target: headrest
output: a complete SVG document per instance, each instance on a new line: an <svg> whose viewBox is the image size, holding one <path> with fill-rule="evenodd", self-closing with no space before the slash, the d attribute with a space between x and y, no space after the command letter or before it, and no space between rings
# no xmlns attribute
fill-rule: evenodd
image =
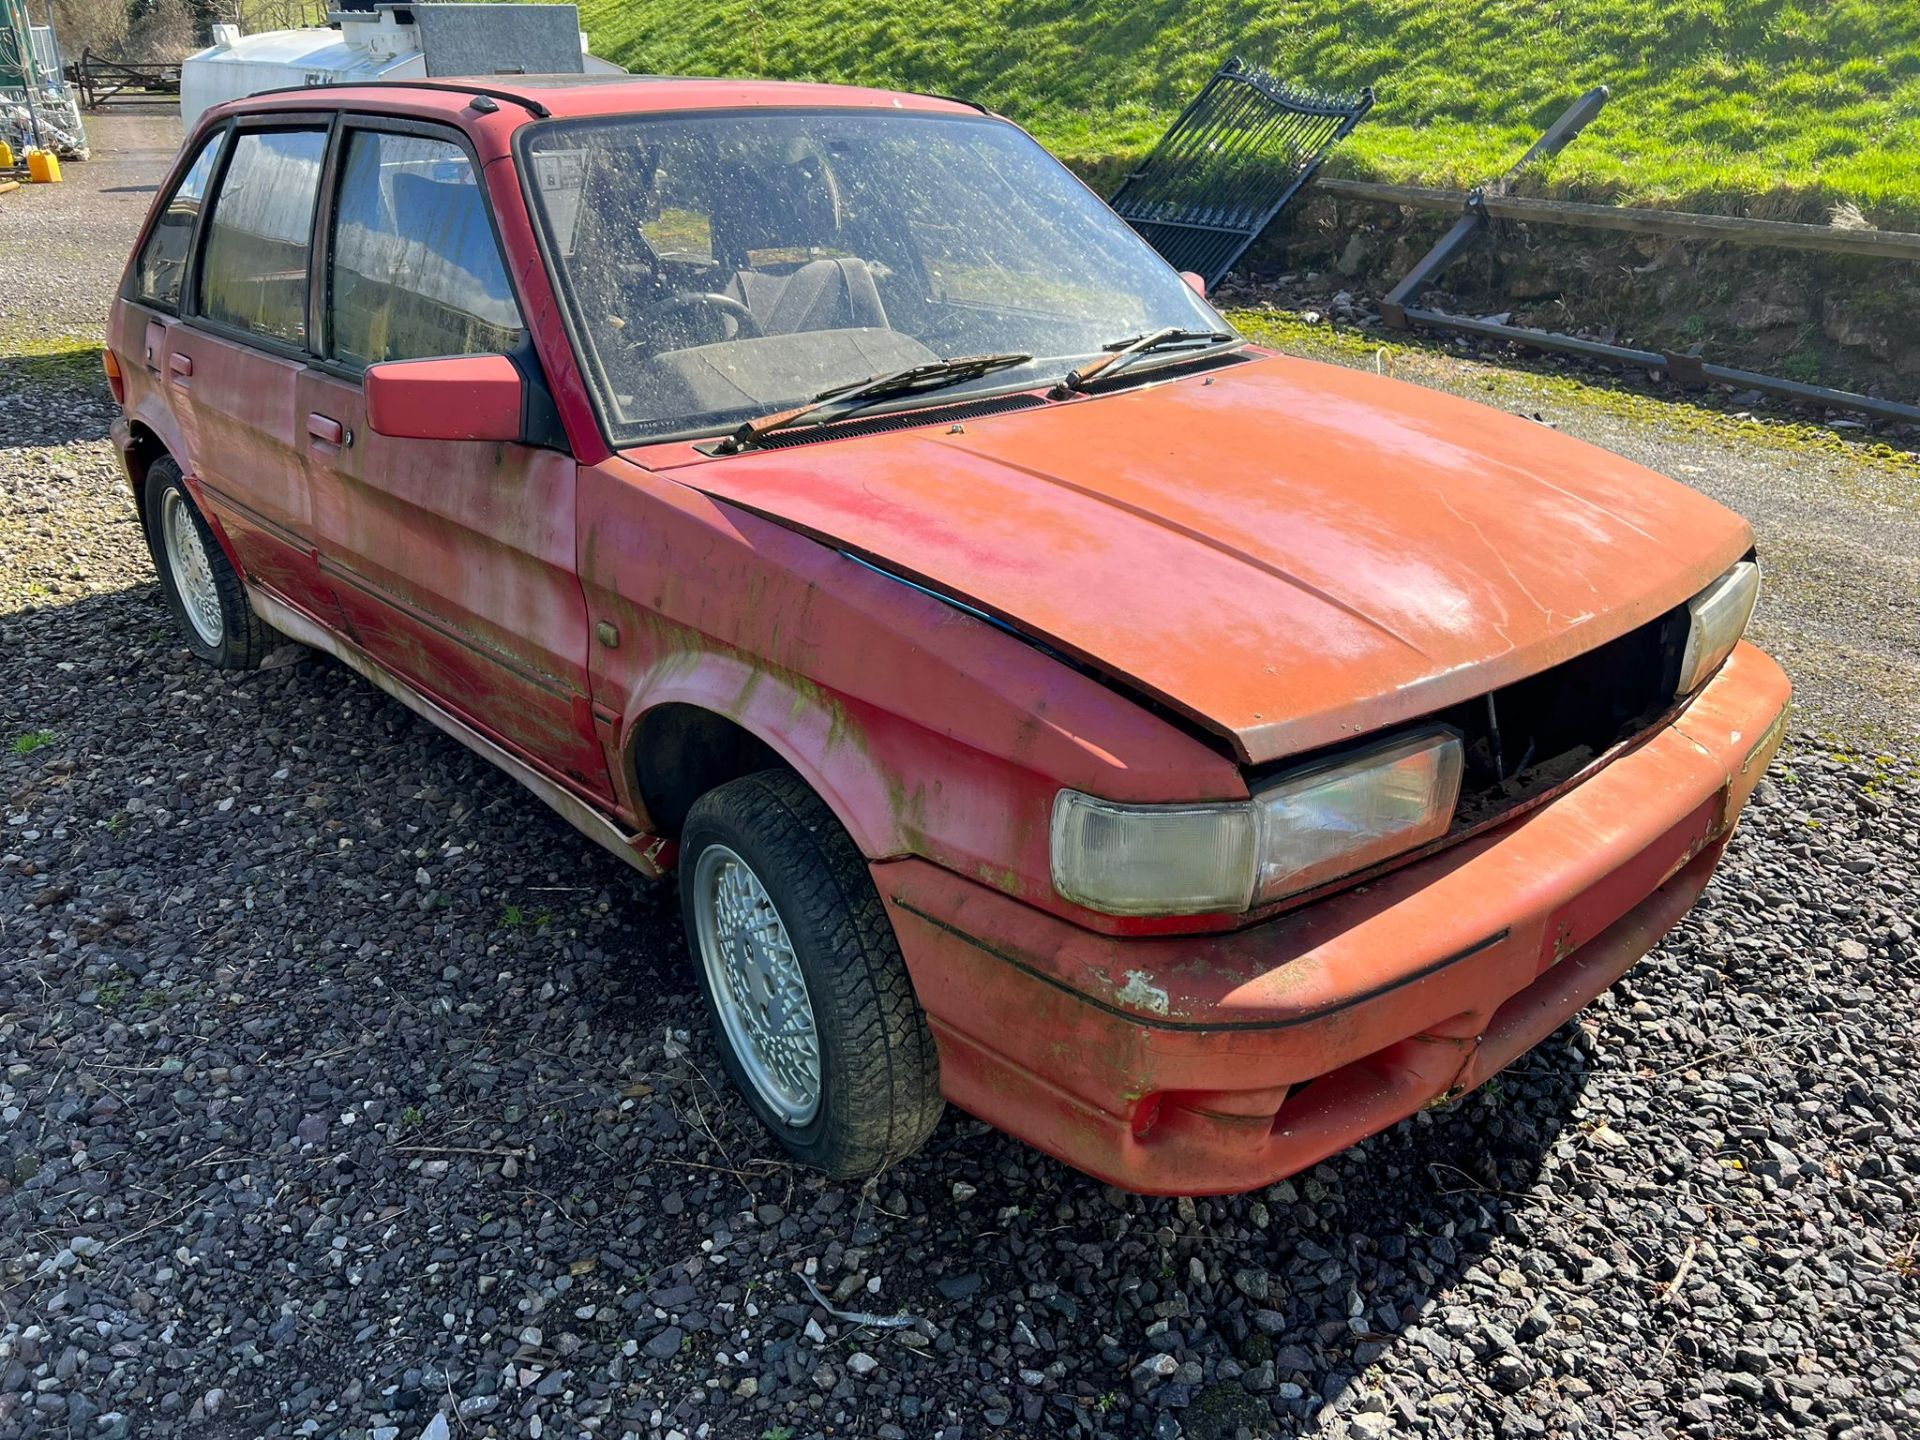
<svg viewBox="0 0 1920 1440"><path fill-rule="evenodd" d="M715 187L716 208L711 218L714 256L738 269L746 267L749 251L832 246L838 239L838 211L831 178L819 156L809 152L786 164L738 169Z"/></svg>

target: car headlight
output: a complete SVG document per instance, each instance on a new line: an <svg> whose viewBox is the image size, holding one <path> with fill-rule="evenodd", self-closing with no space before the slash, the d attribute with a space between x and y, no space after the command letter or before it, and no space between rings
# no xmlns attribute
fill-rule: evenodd
<svg viewBox="0 0 1920 1440"><path fill-rule="evenodd" d="M1688 630L1675 694L1690 695L1727 658L1743 636L1756 605L1760 588L1760 568L1755 561L1740 561L1688 602Z"/></svg>
<svg viewBox="0 0 1920 1440"><path fill-rule="evenodd" d="M1052 819L1051 869L1055 888L1066 900L1117 916L1242 912L1358 871L1443 836L1451 825L1461 783L1464 756L1458 734L1437 727L1393 738L1354 754L1302 768L1261 786L1248 801L1218 804L1170 805L1119 804L1067 789L1057 794Z"/></svg>

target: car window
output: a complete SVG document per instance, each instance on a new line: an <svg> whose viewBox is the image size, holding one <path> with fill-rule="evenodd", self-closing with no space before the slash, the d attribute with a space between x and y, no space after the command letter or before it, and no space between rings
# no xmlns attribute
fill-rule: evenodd
<svg viewBox="0 0 1920 1440"><path fill-rule="evenodd" d="M239 132L208 223L199 290L200 309L206 317L250 332L297 344L305 344L309 237L326 141L324 130L262 131Z"/></svg>
<svg viewBox="0 0 1920 1440"><path fill-rule="evenodd" d="M647 243L664 261L708 265L713 261L711 195L701 176L684 168L657 171L654 197L638 227Z"/></svg>
<svg viewBox="0 0 1920 1440"><path fill-rule="evenodd" d="M221 136L216 134L206 140L164 208L140 254L136 269L136 290L140 299L169 308L178 306L193 229L212 174Z"/></svg>
<svg viewBox="0 0 1920 1440"><path fill-rule="evenodd" d="M624 444L667 435L708 433L890 370L980 354L1028 355L1022 369L997 369L939 392L944 401L974 390L1053 381L1131 337L1163 328L1224 332L1225 323L1129 228L1026 135L1002 121L922 111L648 114L558 121L523 132L520 161L530 173L535 213L609 432Z"/></svg>
<svg viewBox="0 0 1920 1440"><path fill-rule="evenodd" d="M364 365L390 360L501 352L512 350L525 332L471 161L461 148L448 140L367 130L350 133L336 207L328 287L330 355L349 364Z"/></svg>
<svg viewBox="0 0 1920 1440"><path fill-rule="evenodd" d="M1120 302L1092 271L1062 266L1058 255L1073 248L1075 237L1051 194L1038 197L1009 176L1010 167L997 156L971 153L954 138L933 132L935 139L902 156L898 175L877 175L867 182L892 183L869 201L870 208L895 208L923 264L930 297L947 303L1031 311L1067 313ZM1141 324L1145 309L1135 304L1123 314L1114 311L1108 324ZM998 221L990 236L984 236L974 216L994 215ZM919 177L940 174L943 185L936 191Z"/></svg>

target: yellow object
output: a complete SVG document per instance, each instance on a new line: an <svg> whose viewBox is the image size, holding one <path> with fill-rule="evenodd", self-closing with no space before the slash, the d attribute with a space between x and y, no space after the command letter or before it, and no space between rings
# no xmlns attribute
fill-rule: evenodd
<svg viewBox="0 0 1920 1440"><path fill-rule="evenodd" d="M0 169L12 168L15 163L15 158L10 145L0 139Z"/></svg>
<svg viewBox="0 0 1920 1440"><path fill-rule="evenodd" d="M58 183L62 178L60 165L57 158L52 152L44 150L34 150L27 153L27 165L30 179L38 183Z"/></svg>

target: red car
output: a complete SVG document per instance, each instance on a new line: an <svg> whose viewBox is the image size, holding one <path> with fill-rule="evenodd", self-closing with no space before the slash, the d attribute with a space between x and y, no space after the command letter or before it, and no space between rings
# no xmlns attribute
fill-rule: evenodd
<svg viewBox="0 0 1920 1440"><path fill-rule="evenodd" d="M678 869L687 932L725 1066L753 1108L794 1156L842 1175L869 1172L921 1144L947 1099L1091 1174L1137 1191L1203 1193L1258 1187L1483 1080L1551 1032L1640 958L1699 895L1783 729L1788 680L1742 637L1760 582L1748 525L1687 488L1524 420L1381 378L1261 352L1016 126L951 100L821 86L629 78L322 87L215 108L190 137L134 254L112 316L106 368L125 413L115 432L169 603L192 652L224 668L256 664L281 635L330 653L519 779L581 830L650 875Z"/></svg>

